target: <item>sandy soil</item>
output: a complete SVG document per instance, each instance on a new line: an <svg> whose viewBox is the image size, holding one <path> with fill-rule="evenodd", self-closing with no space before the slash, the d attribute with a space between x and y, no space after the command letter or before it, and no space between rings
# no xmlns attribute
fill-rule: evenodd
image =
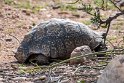
<svg viewBox="0 0 124 83"><path fill-rule="evenodd" d="M32 13L30 10L21 8L16 8L13 6L8 5L3 2L1 2L0 5L0 82L7 83L32 83L37 82L35 83L41 83L41 81L36 81L37 79L36 77L31 74L26 76L26 74L19 74L20 68L21 67L23 68L23 66L16 62L18 61L14 58L14 54L13 51L16 50L19 45L19 41L18 43L17 39L21 42L24 36L27 32L31 31L32 27L36 24L38 24L38 23L51 18L60 18L69 19L80 22L84 22L90 20L90 17L92 17L86 14L87 13L81 11L77 11L76 14L71 11L63 11L60 9L52 9L52 8L49 3L48 5L50 5L43 8L36 13ZM119 31L124 31L124 18L123 16L112 22L112 24L111 29L109 33L108 39L110 39L116 46L118 43L122 38L123 33L119 33ZM58 68L60 71L61 69L65 70L60 73L67 73L66 71L68 71L72 69L69 69L74 67L69 67L68 65L64 65L65 67L62 66L62 68ZM107 11L107 13L103 12L103 15L110 14L114 13L116 11ZM47 78L43 76L47 74L45 74L37 75L39 74L35 75L38 77L41 76L42 79ZM44 0L43 0L39 3L45 4ZM95 73L96 72L95 70L91 71L90 69L91 73ZM100 29L100 31L104 31L107 29ZM64 79L67 81L62 83L70 83L66 80L68 79ZM24 67L25 68L31 67L26 65ZM88 25L89 27L93 27L92 25ZM67 70L64 68L66 67L68 67L68 69ZM33 4L39 2L32 2ZM15 0L15 4L17 1L18 0ZM120 22L120 25L117 25L117 23L119 24ZM89 80L90 79L91 81L91 78L87 79ZM51 3L52 4L53 4L52 0ZM71 81L73 81L72 78ZM97 78L96 76L95 79ZM42 82L44 83L43 80ZM55 83L57 82L52 82ZM74 69L76 69L75 67ZM87 70L86 72L88 72ZM99 73L98 71L97 73ZM41 78L37 78L39 79Z"/></svg>

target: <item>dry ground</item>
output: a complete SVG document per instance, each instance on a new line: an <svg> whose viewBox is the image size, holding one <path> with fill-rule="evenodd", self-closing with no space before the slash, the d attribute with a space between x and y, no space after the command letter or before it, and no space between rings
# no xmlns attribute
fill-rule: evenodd
<svg viewBox="0 0 124 83"><path fill-rule="evenodd" d="M56 5L55 4L52 0L38 0L36 1L32 0L31 4L37 9L31 10L31 8L27 3L25 7L24 0L14 0L14 2L9 2L11 3L5 2L8 4L5 4L4 0L1 0L0 1L0 82L7 83L35 83L33 82L40 83L45 83L42 81L37 81L37 79L43 80L42 79L46 78L44 73L40 74L34 75L34 73L30 75L26 73L21 69L19 68L23 68L29 70L31 69L27 69L31 67L32 66L29 66L17 63L15 58L14 57L13 50L16 50L19 45L19 42L14 37L18 38L19 40L20 41L21 41L26 33L31 30L31 29L35 24L39 24L38 23L51 18L60 18L69 19L87 24L89 27L94 28L90 21L89 21L91 16L87 15L84 11L67 10L63 8L56 9L52 9L52 5ZM118 33L121 31L123 32L124 30L124 18L123 16L112 22L112 24L111 29L108 36L108 39L111 40L116 47L118 43L122 38L123 36L123 33ZM66 65L59 66L57 71L54 71L60 73L52 77L58 77L62 75L66 75L65 82L62 83L69 83L69 80L72 80L70 81L74 82L74 80L72 76L67 73L72 71L77 68L74 67L74 69L66 64ZM104 17L108 16L108 14L114 14L116 11L109 10L105 12L102 11ZM82 74L83 73L88 73L88 71L90 71L90 73L100 73L95 71L97 70L91 70L85 71L83 70ZM96 77L93 79L89 78L85 78L85 80L95 80L98 78ZM100 31L104 31L107 29L100 29ZM70 76L70 77L72 79L66 80L68 79L66 78ZM79 77L81 78L77 80L83 80L84 78ZM63 0L63 2L64 4L66 0ZM5 0L6 1L12 1L10 0ZM58 2L61 0L57 0ZM20 4L17 3L21 2L20 3ZM93 64L92 62L91 66ZM66 69L64 68L67 67ZM32 72L31 70L30 73ZM64 74L61 73L66 73Z"/></svg>

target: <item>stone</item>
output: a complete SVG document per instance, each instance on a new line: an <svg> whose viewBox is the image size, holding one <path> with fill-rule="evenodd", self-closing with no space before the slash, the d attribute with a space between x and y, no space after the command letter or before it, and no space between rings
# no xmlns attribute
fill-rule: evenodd
<svg viewBox="0 0 124 83"><path fill-rule="evenodd" d="M124 83L124 55L120 55L116 56L114 59L113 58L104 70L100 76L97 82L98 83Z"/></svg>

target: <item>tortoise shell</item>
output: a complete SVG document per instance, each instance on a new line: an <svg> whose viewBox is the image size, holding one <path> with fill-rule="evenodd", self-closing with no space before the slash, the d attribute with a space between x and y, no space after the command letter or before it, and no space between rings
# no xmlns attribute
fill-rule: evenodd
<svg viewBox="0 0 124 83"><path fill-rule="evenodd" d="M34 27L31 32L30 32L26 35L25 36L23 40L18 48L16 53L15 55L16 59L20 62L24 62L29 60L31 56L34 57L37 55L40 55L40 58L46 57L45 59L49 61L51 59L65 59L69 58L71 53L75 48L83 45L87 45L93 50L98 47L98 46L103 44L103 39L101 35L97 32L91 29L85 25L81 23L72 21L71 20L63 19L58 19L54 18L47 21L42 22Z"/></svg>

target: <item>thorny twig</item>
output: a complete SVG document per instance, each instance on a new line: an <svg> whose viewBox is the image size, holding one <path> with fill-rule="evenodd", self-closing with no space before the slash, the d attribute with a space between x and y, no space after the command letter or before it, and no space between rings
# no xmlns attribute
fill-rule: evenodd
<svg viewBox="0 0 124 83"><path fill-rule="evenodd" d="M19 45L21 43L19 39L13 35L9 34L8 35L14 38L18 41Z"/></svg>
<svg viewBox="0 0 124 83"><path fill-rule="evenodd" d="M7 34L17 40L18 44L20 44L21 43L19 39L13 35L9 34ZM15 51L11 51L14 53L15 55Z"/></svg>

